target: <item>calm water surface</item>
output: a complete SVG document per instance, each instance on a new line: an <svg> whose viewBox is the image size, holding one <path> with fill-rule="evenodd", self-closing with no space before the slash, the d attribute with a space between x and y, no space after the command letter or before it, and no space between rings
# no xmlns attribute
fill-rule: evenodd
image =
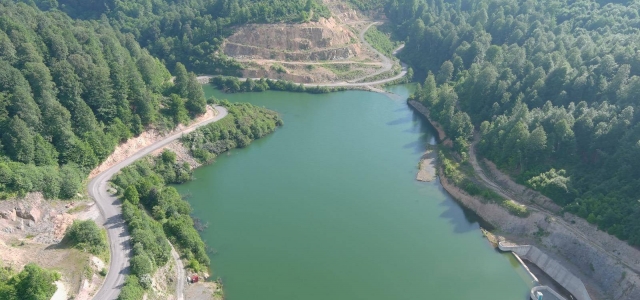
<svg viewBox="0 0 640 300"><path fill-rule="evenodd" d="M392 100L382 94L354 91L317 95L276 92L245 94L224 94L207 88L207 94L232 101L247 102L279 111L285 121L284 127L244 149L234 150L218 158L214 164L195 170L196 180L178 187L181 193L188 194L195 216L210 224L201 236L216 253L211 255L213 276L223 278L227 300L328 300L384 299L525 300L529 287L529 279L511 256L497 253L481 235L478 225L447 195L438 182L420 183L415 180L418 161L427 144L435 142L433 130L402 101ZM409 86L397 86L390 89L401 95L409 95Z"/></svg>

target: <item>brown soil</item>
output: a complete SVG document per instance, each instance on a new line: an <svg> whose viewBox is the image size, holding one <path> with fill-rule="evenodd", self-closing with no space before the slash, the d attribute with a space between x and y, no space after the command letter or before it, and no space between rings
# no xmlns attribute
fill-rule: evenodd
<svg viewBox="0 0 640 300"><path fill-rule="evenodd" d="M525 218L513 216L505 209L493 203L486 203L480 199L470 196L447 180L445 176L440 177L442 185L456 200L466 207L472 210L485 221L494 226L500 234L517 243L534 245L560 263L583 281L593 299L626 299L631 300L640 299L640 277L636 270L640 263L640 251L604 232L599 231L587 222L568 213L557 215L554 206L537 197L535 192L514 183L503 184L502 181L513 181L502 173L490 175L500 178L499 182L488 177L476 162L473 144L470 153L470 161L476 172L479 181L503 196L526 204L531 214ZM489 166L490 171L499 172L493 166Z"/></svg>
<svg viewBox="0 0 640 300"><path fill-rule="evenodd" d="M192 300L221 300L223 299L219 285L215 282L201 282L197 283L188 285L185 291L185 299Z"/></svg>
<svg viewBox="0 0 640 300"><path fill-rule="evenodd" d="M332 11L332 17L328 19L322 18L316 22L300 24L251 24L238 27L233 35L228 38L222 47L222 52L244 64L243 78L261 78L282 79L300 83L321 83L349 81L377 71L382 67L380 57L361 42L358 35L371 21L340 1L332 0L323 0L324 4ZM340 66L334 65L344 63Z"/></svg>
<svg viewBox="0 0 640 300"><path fill-rule="evenodd" d="M175 273L175 262L171 259L166 265L158 269L152 278L152 286L150 290L146 293L146 299L153 300L176 300L175 286L176 288L175 281L178 280L184 280L184 278L176 278Z"/></svg>
<svg viewBox="0 0 640 300"><path fill-rule="evenodd" d="M90 179L117 164L138 151L156 142L173 133L181 131L189 127L189 125L179 124L176 128L169 132L160 132L153 128L149 129L138 136L130 139L116 147L112 154L107 157L104 162L94 169L89 176ZM207 119L211 119L217 115L217 111L211 107L207 105L207 112L193 120L192 120L191 124L198 123Z"/></svg>
<svg viewBox="0 0 640 300"><path fill-rule="evenodd" d="M485 174L478 162L474 151L475 141L470 148L470 161L476 173L477 180L497 193L522 205L526 205L531 214L524 218L512 215L505 208L469 195L448 181L440 169L440 181L445 190L462 205L476 213L481 219L495 228L500 234L517 243L534 245L560 263L583 281L592 299L600 299L633 300L640 299L640 251L589 224L584 220L568 213L561 213L558 206L542 195L516 183L508 176L502 173L491 163L486 161L489 174ZM418 102L409 103L429 119L428 110ZM438 124L431 123L438 129Z"/></svg>
<svg viewBox="0 0 640 300"><path fill-rule="evenodd" d="M94 219L100 216L95 204L87 200L76 200L72 202L45 200L40 193L30 193L25 198L8 200L0 202L0 212L15 211L17 207L20 211L28 211L29 215L17 216L13 219L13 214L7 214L7 218L0 218L0 260L4 266L10 266L16 270L20 270L28 263L35 263L42 267L55 270L61 273L61 280L59 284L65 287L68 295L78 295L76 299L89 299L101 282L103 278L97 275L98 269L92 261L96 259L89 254L60 244L67 227L76 219ZM88 296L83 298L83 293Z"/></svg>
<svg viewBox="0 0 640 300"><path fill-rule="evenodd" d="M427 150L421 159L418 172L416 178L418 181L429 182L435 180L437 152L431 150Z"/></svg>

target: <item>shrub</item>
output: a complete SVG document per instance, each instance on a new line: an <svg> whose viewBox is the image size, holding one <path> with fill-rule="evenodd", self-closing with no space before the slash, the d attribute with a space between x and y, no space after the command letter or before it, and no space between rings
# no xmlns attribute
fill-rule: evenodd
<svg viewBox="0 0 640 300"><path fill-rule="evenodd" d="M134 275L126 275L124 286L121 291L117 299L120 300L139 300L143 298L145 291L143 287L140 284L138 277Z"/></svg>
<svg viewBox="0 0 640 300"><path fill-rule="evenodd" d="M133 257L130 262L131 272L139 276L146 274L152 274L154 270L154 267L152 262L148 255L143 253L144 254L138 254Z"/></svg>
<svg viewBox="0 0 640 300"><path fill-rule="evenodd" d="M66 230L65 237L75 248L89 252L95 255L99 255L106 252L108 249L106 238L102 231L93 220L79 221L75 220L71 226Z"/></svg>
<svg viewBox="0 0 640 300"><path fill-rule="evenodd" d="M56 272L43 269L32 263L25 265L24 270L9 280L9 284L14 286L17 297L15 298L3 298L1 299L14 300L22 299L29 300L49 300L53 295L57 289L54 282L60 279L60 274Z"/></svg>

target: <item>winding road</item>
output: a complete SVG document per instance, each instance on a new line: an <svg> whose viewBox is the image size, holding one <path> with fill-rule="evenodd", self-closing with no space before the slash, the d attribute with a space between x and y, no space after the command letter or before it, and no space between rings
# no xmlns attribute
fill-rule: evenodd
<svg viewBox="0 0 640 300"><path fill-rule="evenodd" d="M224 118L229 112L223 107L216 105L215 109L220 113L213 118L196 123L181 131L171 135L137 152L123 161L104 171L92 179L88 185L88 192L97 204L105 221L104 225L110 242L110 260L109 269L102 287L95 295L93 299L98 300L111 300L117 298L124 284L125 277L129 272L129 260L131 253L130 237L123 219L120 199L108 192L108 180L123 168L154 151L163 147L186 134L200 127ZM364 37L366 32L371 26L381 24L378 22L373 22L360 32L359 37L362 42L382 59L383 68L373 73L350 82L338 82L303 84L309 87L364 87L377 92L384 92L372 86L394 81L404 77L407 73L407 64L401 63L402 69L400 73L392 77L366 82L357 82L383 73L391 70L393 66L393 61L371 46ZM178 262L177 268L179 273L176 291L179 300L183 299L184 284L179 283L184 279L184 269L179 267L181 263L175 249L171 254ZM212 76L198 76L199 81L208 81ZM396 55L405 45L402 45L392 53Z"/></svg>
<svg viewBox="0 0 640 300"><path fill-rule="evenodd" d="M144 157L152 152L165 146L181 137L182 135L187 134L202 126L218 121L225 117L228 113L227 109L221 106L216 106L213 108L219 112L215 117L198 122L193 124L181 131L173 134L155 143L144 148L93 178L88 185L88 193L94 200L98 206L105 221L104 226L106 228L108 237L110 244L110 260L109 269L102 287L95 295L93 299L98 300L112 300L117 298L124 284L125 277L129 272L129 260L131 253L130 237L124 222L121 210L121 202L116 196L108 192L108 181L118 172L138 159ZM183 275L178 280L177 292L179 299L182 299L184 284L180 284L180 280L185 280ZM177 254L173 251L172 255L176 258ZM178 258L178 265L181 263Z"/></svg>
<svg viewBox="0 0 640 300"><path fill-rule="evenodd" d="M373 91L379 92L382 91L372 86L392 82L402 78L408 73L408 66L404 63L400 62L402 68L400 73L392 77L366 82L358 82L374 76L376 76L391 70L393 66L393 61L382 53L377 50L366 41L365 35L371 26L381 24L381 22L373 22L359 32L359 38L363 44L367 46L367 47L381 58L383 67L375 72L359 78L349 81L317 83L308 83L302 84L306 87L357 87L366 88ZM198 81L202 83L207 83L214 75L203 75L198 77ZM397 55L404 47L404 45L400 45L393 53L393 55ZM248 78L239 78L240 81L244 81ZM258 80L261 78L251 78L254 80Z"/></svg>

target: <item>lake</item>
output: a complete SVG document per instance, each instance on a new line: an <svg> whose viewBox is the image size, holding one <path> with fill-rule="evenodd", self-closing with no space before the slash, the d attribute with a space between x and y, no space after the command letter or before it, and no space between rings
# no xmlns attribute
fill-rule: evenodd
<svg viewBox="0 0 640 300"><path fill-rule="evenodd" d="M529 278L511 254L500 254L483 238L473 214L465 213L437 181L426 183L415 180L419 160L427 145L435 143L433 128L402 101L372 92L350 91L318 95L282 92L224 94L205 85L206 95L238 102L247 102L280 112L285 125L272 134L254 142L247 148L233 150L217 158L214 164L196 169L194 181L176 187L187 196L196 216L209 226L200 234L213 252L211 256L213 277L223 279L226 300L281 300L285 299L334 300L376 299L511 300L526 299L531 284ZM412 86L401 85L388 88L406 99Z"/></svg>

